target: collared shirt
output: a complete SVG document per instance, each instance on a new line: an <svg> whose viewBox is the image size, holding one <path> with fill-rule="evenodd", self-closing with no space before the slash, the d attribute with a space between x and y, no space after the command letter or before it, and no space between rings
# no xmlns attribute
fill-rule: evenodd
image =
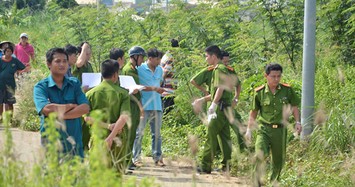
<svg viewBox="0 0 355 187"><path fill-rule="evenodd" d="M103 121L107 123L115 123L122 113L130 114L130 97L127 90L123 89L117 84L107 80L103 80L99 85L93 88L86 93L86 95L89 101L91 110L102 110L103 114Z"/></svg>
<svg viewBox="0 0 355 187"><path fill-rule="evenodd" d="M74 66L72 74L74 78L75 76L80 82L81 84L82 82L82 74L85 73L93 73L94 71L92 66L90 62L87 62L86 64L79 68L75 65Z"/></svg>
<svg viewBox="0 0 355 187"><path fill-rule="evenodd" d="M28 43L24 46L20 44L22 43L18 43L15 47L14 53L19 60L26 66L30 66L30 59L33 54L34 56L34 49L32 45Z"/></svg>
<svg viewBox="0 0 355 187"><path fill-rule="evenodd" d="M261 123L272 124L282 124L283 118L283 107L288 104L292 106L297 106L299 103L299 98L291 87L280 84L278 85L274 94L270 91L269 86L266 84L256 89L251 109L259 111L260 114L257 120Z"/></svg>
<svg viewBox="0 0 355 187"><path fill-rule="evenodd" d="M212 99L213 99L215 95L218 88L224 88L224 90L222 95L220 99L220 101L222 101L226 104L230 106L234 96L233 93L235 91L235 87L236 87L240 84L240 80L238 78L236 73L233 68L225 66L224 64L218 64L213 71L212 75L211 84L211 95Z"/></svg>
<svg viewBox="0 0 355 187"><path fill-rule="evenodd" d="M163 80L163 71L161 67L162 66L157 66L154 72L150 69L149 68L147 62L139 66L138 69L139 80L141 85L146 86L160 87L161 83ZM158 93L154 91L142 91L142 104L144 108L144 110L155 110L162 111L161 95Z"/></svg>
<svg viewBox="0 0 355 187"><path fill-rule="evenodd" d="M18 70L22 70L26 67L16 58L12 57L10 61L4 61L1 57L0 60L0 90L4 90L9 88L15 90L16 86L14 75Z"/></svg>
<svg viewBox="0 0 355 187"><path fill-rule="evenodd" d="M209 66L204 68L196 74L191 80L194 80L197 85L207 84L205 85L208 87L207 90L209 93L211 90L211 83L213 68L210 67L212 66Z"/></svg>
<svg viewBox="0 0 355 187"><path fill-rule="evenodd" d="M48 104L52 103L61 104L75 104L79 105L84 104L88 104L88 101L81 89L81 85L77 78L72 77L68 78L64 77L63 84L61 89L57 86L53 79L51 75L46 78L40 81L35 85L34 90L34 101L37 111L41 118L41 123L40 130L42 134L45 130L44 121L45 117L41 112L44 107ZM81 117L78 118L65 120L65 130L59 130L60 136L61 141L64 146L64 152L71 150L71 143L67 139L69 135L74 138L77 147L82 149L82 136Z"/></svg>
<svg viewBox="0 0 355 187"><path fill-rule="evenodd" d="M122 68L122 72L121 74L123 75L132 76L137 85L140 84L139 80L138 73L137 69L130 63L126 63L124 67ZM141 93L139 92L133 95L140 101L141 99Z"/></svg>

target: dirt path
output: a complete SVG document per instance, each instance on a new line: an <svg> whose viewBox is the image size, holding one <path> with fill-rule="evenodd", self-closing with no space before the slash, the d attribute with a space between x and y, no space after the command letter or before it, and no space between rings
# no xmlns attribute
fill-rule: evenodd
<svg viewBox="0 0 355 187"><path fill-rule="evenodd" d="M161 167L155 166L151 158L143 158L144 165L125 177L129 178L133 176L136 177L138 181L146 177L153 177L156 184L162 186L174 187L197 186L195 187L206 186L210 187L219 186L223 187L242 186L248 186L246 180L233 177L231 177L227 174L219 172L213 172L209 175L205 174L200 175L195 173L191 164L183 159L179 159L179 161L173 160L167 158L165 159L166 167ZM40 137L39 132L32 132L24 131L14 128L11 129L14 146L14 152L17 158L31 166L35 163L38 163L42 155L42 150L40 144ZM3 149L5 141L4 128L0 126L0 151Z"/></svg>

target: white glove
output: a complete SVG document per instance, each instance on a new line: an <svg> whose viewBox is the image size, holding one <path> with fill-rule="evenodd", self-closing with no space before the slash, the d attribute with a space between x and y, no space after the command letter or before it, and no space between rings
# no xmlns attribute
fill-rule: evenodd
<svg viewBox="0 0 355 187"><path fill-rule="evenodd" d="M208 123L213 119L217 118L216 110L217 108L217 103L216 105L213 101L207 112L208 120L207 118L208 122Z"/></svg>
<svg viewBox="0 0 355 187"><path fill-rule="evenodd" d="M245 135L245 137L247 141L251 141L251 132L250 128L247 128Z"/></svg>

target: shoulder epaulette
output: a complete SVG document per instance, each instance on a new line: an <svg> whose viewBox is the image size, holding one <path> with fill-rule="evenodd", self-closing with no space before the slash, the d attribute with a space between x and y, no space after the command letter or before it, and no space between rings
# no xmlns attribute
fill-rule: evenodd
<svg viewBox="0 0 355 187"><path fill-rule="evenodd" d="M260 86L256 88L255 89L256 92L262 90L265 86L266 85L261 85L263 86Z"/></svg>
<svg viewBox="0 0 355 187"><path fill-rule="evenodd" d="M286 87L291 87L291 85L284 83L282 83L280 84Z"/></svg>
<svg viewBox="0 0 355 187"><path fill-rule="evenodd" d="M210 71L214 70L216 68L212 65L211 65L207 67L207 70Z"/></svg>
<svg viewBox="0 0 355 187"><path fill-rule="evenodd" d="M229 71L234 72L235 72L234 68L228 65L229 66L226 66Z"/></svg>

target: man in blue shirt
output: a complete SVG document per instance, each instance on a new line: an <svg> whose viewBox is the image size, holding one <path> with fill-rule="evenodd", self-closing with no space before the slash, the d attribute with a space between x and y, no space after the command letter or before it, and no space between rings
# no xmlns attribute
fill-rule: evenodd
<svg viewBox="0 0 355 187"><path fill-rule="evenodd" d="M152 153L155 164L161 166L165 166L162 159L162 153L161 148L162 140L160 132L161 127L162 123L162 110L161 95L164 91L164 89L160 87L161 83L163 80L163 71L160 65L161 60L163 53L156 49L150 49L147 53L148 58L147 62L138 67L138 71L139 81L141 85L145 86L145 88L142 92L142 103L144 110L144 118L140 123L137 129L136 134L136 138L134 142L133 151L133 157L132 161L135 165L139 160L141 149L142 140L146 123L149 121L152 135Z"/></svg>
<svg viewBox="0 0 355 187"><path fill-rule="evenodd" d="M50 76L38 82L34 88L34 100L37 112L41 117L41 125L40 130L42 135L41 140L42 145L44 146L48 143L48 139L44 134L46 125L43 120L51 113L56 112L58 115L58 120L64 120L64 127L62 127L58 130L60 134L60 140L63 146L61 158L63 156L77 156L84 157L83 148L82 137L81 116L89 112L89 108L88 101L81 89L81 83L75 78L71 77L67 78L65 75L68 69L68 54L61 48L52 48L47 52L46 57L47 65L50 71Z"/></svg>

